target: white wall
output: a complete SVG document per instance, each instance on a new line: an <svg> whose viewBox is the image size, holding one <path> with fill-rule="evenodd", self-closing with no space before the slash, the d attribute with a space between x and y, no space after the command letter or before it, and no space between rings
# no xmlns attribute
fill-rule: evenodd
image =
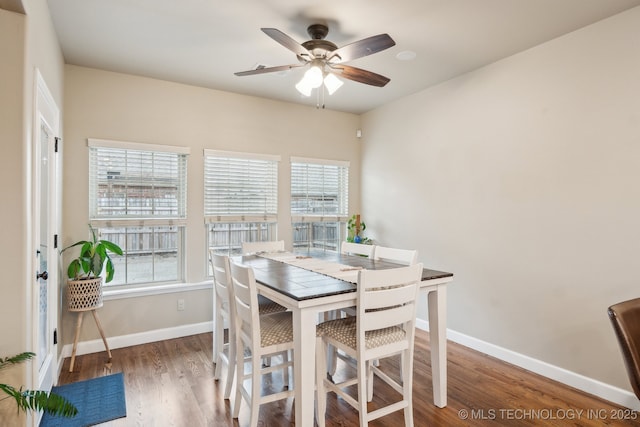
<svg viewBox="0 0 640 427"><path fill-rule="evenodd" d="M640 184L640 7L629 11L367 113L363 116L362 209L368 235L384 245L417 248L425 266L456 273L449 290L448 327L452 330L608 384L630 390L618 347L606 312L608 305L640 295Z"/></svg>
<svg viewBox="0 0 640 427"><path fill-rule="evenodd" d="M279 216L278 235L291 247L289 187L289 157L294 156L347 160L351 162L349 194L358 195L360 191L359 175L360 142L355 136L361 122L359 116L335 112L162 81L68 65L65 69L64 220L63 245L67 245L87 236L88 211L87 190L88 160L87 138L96 138L191 147L188 168L187 281L192 284L205 281L206 261L206 239L203 212L203 148L280 155L279 176ZM107 336L113 337L212 321L212 304L211 289L186 292L107 301L99 313ZM76 317L64 312L63 342L72 343ZM81 341L100 338L93 322L87 321L83 326ZM178 312L175 306L178 298L185 299L186 310ZM351 196L350 213L358 207L358 196Z"/></svg>

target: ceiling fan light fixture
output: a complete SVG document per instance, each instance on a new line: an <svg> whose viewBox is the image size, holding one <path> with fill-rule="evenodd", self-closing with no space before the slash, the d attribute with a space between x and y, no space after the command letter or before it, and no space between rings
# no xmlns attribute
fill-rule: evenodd
<svg viewBox="0 0 640 427"><path fill-rule="evenodd" d="M307 84L307 83L304 77L302 80L295 85L296 89L304 96L309 97L311 94L313 88Z"/></svg>
<svg viewBox="0 0 640 427"><path fill-rule="evenodd" d="M328 92L330 96L342 86L345 83L333 74L327 74L327 75L324 80L324 84Z"/></svg>
<svg viewBox="0 0 640 427"><path fill-rule="evenodd" d="M310 96L313 89L320 87L323 83L324 78L323 73L321 66L315 60L309 69L305 73L302 79L296 84L296 88L302 95L306 96Z"/></svg>
<svg viewBox="0 0 640 427"><path fill-rule="evenodd" d="M313 88L317 88L321 86L323 82L323 73L320 67L316 65L312 65L305 73L303 80L305 80L307 85Z"/></svg>

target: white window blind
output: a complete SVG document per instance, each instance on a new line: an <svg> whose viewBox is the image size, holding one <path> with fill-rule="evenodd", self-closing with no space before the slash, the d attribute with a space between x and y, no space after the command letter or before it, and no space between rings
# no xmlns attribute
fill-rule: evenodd
<svg viewBox="0 0 640 427"><path fill-rule="evenodd" d="M204 195L205 221L209 223L216 222L228 222L277 221L277 213L278 163L281 157L277 156L205 150L204 181Z"/></svg>
<svg viewBox="0 0 640 427"><path fill-rule="evenodd" d="M187 217L187 158L190 148L93 139L89 139L89 201L90 223L97 228L101 238L117 243L123 250L125 255L114 257L115 275L109 286L136 286L160 283L173 283L184 281L185 252L184 247Z"/></svg>
<svg viewBox="0 0 640 427"><path fill-rule="evenodd" d="M348 213L348 194L349 162L301 158L291 158L291 213L293 222L304 222L339 221L346 220Z"/></svg>
<svg viewBox="0 0 640 427"><path fill-rule="evenodd" d="M150 224L159 219L186 219L187 156L188 150L183 147L172 147L149 145L150 149L145 149L146 144L122 143L111 141L90 140L89 190L90 208L90 219L95 220L136 220L136 224L143 225L146 218Z"/></svg>

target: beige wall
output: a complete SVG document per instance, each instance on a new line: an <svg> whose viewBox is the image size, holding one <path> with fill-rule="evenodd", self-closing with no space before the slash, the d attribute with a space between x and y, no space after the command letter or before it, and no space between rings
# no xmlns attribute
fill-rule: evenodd
<svg viewBox="0 0 640 427"><path fill-rule="evenodd" d="M363 116L362 210L369 235L385 245L418 248L420 261L432 268L455 272L455 280L449 289L448 326L456 331L600 381L630 390L606 309L612 303L639 296L640 272L637 267L640 250L640 77L640 7L629 11L390 104Z"/></svg>
<svg viewBox="0 0 640 427"><path fill-rule="evenodd" d="M9 319L19 319L18 322L0 322L0 358L25 350L26 342L26 326L24 318L25 290L24 282L26 278L23 271L26 267L22 255L23 236L22 236L26 202L22 193L24 189L23 151L25 138L23 130L24 112L23 90L24 86L25 28L25 16L0 9L0 40L15 40L15 43L2 43L2 58L0 68L0 131L4 157L13 159L0 169L0 177L5 184L2 187L2 198L16 203L3 203L0 210L3 223L3 237L8 244L0 245L0 263L4 272L0 286L2 293L0 300L0 312Z"/></svg>
<svg viewBox="0 0 640 427"><path fill-rule="evenodd" d="M6 201L0 211L3 227L3 244L0 250L0 266L3 272L3 279L0 285L0 311L5 319L0 324L0 358L32 349L31 304L27 290L33 285L33 260L35 256L32 240L32 165L32 135L34 112L34 91L35 69L40 71L58 105L62 105L63 61L50 18L46 2L26 0L22 2L25 7L26 15L9 12L0 9L0 38L2 42L0 69L0 132L2 144L3 166L0 171L3 180L2 199ZM32 388L36 381L30 376L31 370L29 364L23 364L18 372L10 372L11 378L7 383ZM15 405L11 406L11 401L3 401L0 407L0 419L12 425L19 425Z"/></svg>
<svg viewBox="0 0 640 427"><path fill-rule="evenodd" d="M3 279L0 283L0 310L5 320L0 323L0 357L11 356L26 350L26 326L24 308L26 303L25 286L26 278L22 270L26 267L21 256L22 246L21 226L9 226L23 224L25 202L21 193L23 189L20 183L24 181L22 168L23 134L23 79L25 48L25 16L0 9L0 40L15 40L15 44L2 42L0 68L0 140L2 141L3 157L13 159L0 169L0 179L5 183L2 187L2 197L4 201L12 200L16 203L3 202L0 214L4 224L3 233L6 244L0 246L0 266L4 272ZM16 386L25 384L25 367L0 371L0 382ZM0 419L18 423L14 401L2 400L0 404ZM6 185L6 183L16 183L16 185Z"/></svg>
<svg viewBox="0 0 640 427"><path fill-rule="evenodd" d="M279 237L291 245L289 206L289 157L294 156L350 160L350 213L358 207L360 142L355 136L360 124L359 116L329 111L145 78L67 65L65 70L64 219L63 245L67 245L86 236L88 218L87 187L86 182L88 157L87 138L96 138L191 147L188 165L187 283L198 283L205 280L206 261L205 232L203 213L203 148L282 155L279 170ZM100 315L108 336L118 336L212 320L211 289L188 292L106 301ZM73 341L74 317L64 313L63 342L68 343ZM83 328L81 341L99 338L93 322L88 321ZM177 312L175 305L178 298L185 299L186 311Z"/></svg>

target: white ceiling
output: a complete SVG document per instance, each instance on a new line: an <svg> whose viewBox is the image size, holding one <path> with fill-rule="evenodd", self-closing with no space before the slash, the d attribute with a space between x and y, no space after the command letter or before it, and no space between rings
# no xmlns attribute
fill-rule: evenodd
<svg viewBox="0 0 640 427"><path fill-rule="evenodd" d="M325 97L325 108L348 112L361 113L529 48L640 4L639 0L286 0L47 0L66 63L161 79L210 88L316 106L317 97L303 98L294 88L305 70L301 68L285 72L239 77L233 72L252 69L258 64L273 66L297 63L295 55L259 30L263 27L277 28L300 43L309 39L305 29L312 23L326 23L329 27L328 39L340 47L369 36L387 32L395 41L397 46L347 64L387 76L392 80L383 88L347 81L334 95ZM399 61L395 55L408 50L418 54L414 61Z"/></svg>

